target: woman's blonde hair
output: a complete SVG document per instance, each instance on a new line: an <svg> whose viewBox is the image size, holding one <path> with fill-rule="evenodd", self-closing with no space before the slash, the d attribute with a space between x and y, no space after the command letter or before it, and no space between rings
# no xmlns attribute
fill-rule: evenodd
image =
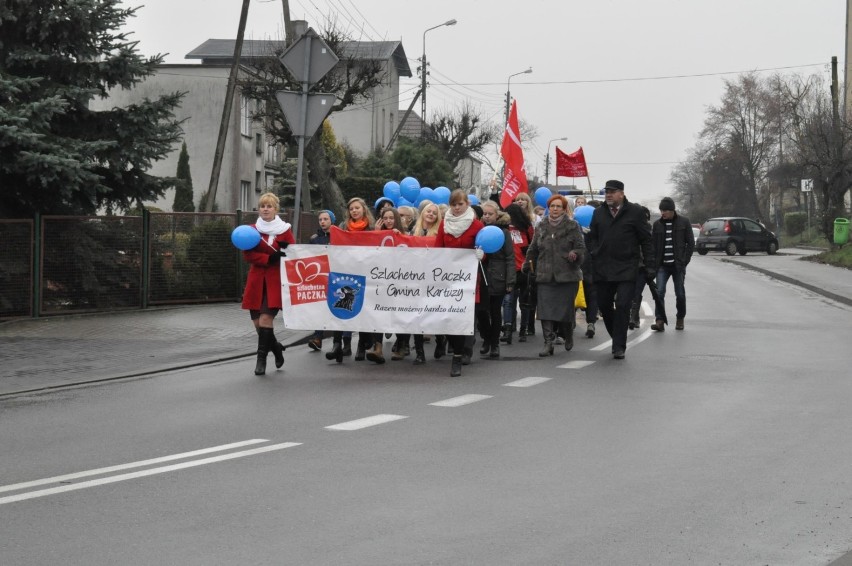
<svg viewBox="0 0 852 566"><path fill-rule="evenodd" d="M258 207L262 206L268 203L273 205L276 211L280 210L280 204L279 197L274 193L270 192L266 192L259 197L258 202Z"/></svg>
<svg viewBox="0 0 852 566"><path fill-rule="evenodd" d="M522 192L515 196L515 201L520 197L524 201L525 205L521 205L525 213L529 218L532 223L535 219L536 215L533 206L532 199L528 193L524 193ZM515 202L514 204L520 204Z"/></svg>
<svg viewBox="0 0 852 566"><path fill-rule="evenodd" d="M405 226L406 230L410 231L416 224L418 217L418 209L412 206L401 206L397 208L400 214L400 215L407 214L411 215L411 220L409 225Z"/></svg>
<svg viewBox="0 0 852 566"><path fill-rule="evenodd" d="M414 232L414 236L423 236L421 235L431 236L436 235L443 216L442 213L441 208L433 202L424 199L425 206L422 206L420 214L415 225ZM436 220L434 224L428 228L424 228L424 211L430 206L435 208L436 212ZM423 229L427 230L425 234L423 234Z"/></svg>
<svg viewBox="0 0 852 566"><path fill-rule="evenodd" d="M347 203L345 213L345 217L339 227L343 229L348 229L348 224L351 218L349 211L351 204L358 202L362 206L364 213L364 217L368 223L368 227L373 228L376 222L370 209L362 198L358 197L353 197Z"/></svg>

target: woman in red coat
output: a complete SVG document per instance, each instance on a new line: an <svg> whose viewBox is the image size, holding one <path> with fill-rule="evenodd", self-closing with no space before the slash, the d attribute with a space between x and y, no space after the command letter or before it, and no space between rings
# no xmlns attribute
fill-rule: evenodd
<svg viewBox="0 0 852 566"><path fill-rule="evenodd" d="M290 224L285 222L278 217L279 207L279 199L274 193L265 193L259 198L258 207L259 218L254 226L261 235L261 242L252 249L243 252L244 259L251 264L247 279L242 302L242 308L250 311L250 316L258 334L257 362L254 375L264 375L266 370L266 361L269 350L273 351L276 368L281 368L284 362L283 347L274 336L273 321L282 306L280 260L284 255L284 249L291 243L295 243Z"/></svg>
<svg viewBox="0 0 852 566"><path fill-rule="evenodd" d="M476 234L485 226L477 218L469 202L467 193L461 189L457 189L450 195L449 208L438 229L435 241L435 247L475 249ZM465 335L452 335L448 337L453 349L453 355L450 376L455 377L461 375L462 358L465 348ZM481 260L485 253L481 249L477 249L477 258ZM438 352L436 347L436 358Z"/></svg>

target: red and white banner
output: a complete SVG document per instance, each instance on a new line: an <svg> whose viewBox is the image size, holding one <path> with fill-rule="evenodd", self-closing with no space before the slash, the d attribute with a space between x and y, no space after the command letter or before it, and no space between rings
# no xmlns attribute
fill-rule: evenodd
<svg viewBox="0 0 852 566"><path fill-rule="evenodd" d="M376 246L409 247L434 247L435 236L427 237L418 237L397 233L391 230L383 230L377 231L373 230L353 232L343 230L333 225L330 230L330 244L335 245Z"/></svg>
<svg viewBox="0 0 852 566"><path fill-rule="evenodd" d="M570 154L565 154L556 146L556 176L573 177L583 177L588 176L588 172L583 150L581 146L578 151Z"/></svg>
<svg viewBox="0 0 852 566"><path fill-rule="evenodd" d="M478 263L473 249L464 249L397 246L363 246L294 244L289 246L281 263L282 297L284 326L289 329L470 335L474 332L475 293Z"/></svg>
<svg viewBox="0 0 852 566"><path fill-rule="evenodd" d="M528 192L528 187L526 174L517 113L516 100L512 104L501 148L501 152L505 165L502 191L500 197L500 206L505 209L513 202L516 195L522 192Z"/></svg>

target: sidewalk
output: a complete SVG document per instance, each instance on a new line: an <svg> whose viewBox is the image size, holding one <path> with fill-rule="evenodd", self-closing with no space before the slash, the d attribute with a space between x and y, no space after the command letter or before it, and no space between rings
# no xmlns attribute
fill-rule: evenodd
<svg viewBox="0 0 852 566"><path fill-rule="evenodd" d="M237 302L96 314L18 320L0 323L0 396L147 374L252 356L256 348L257 339L247 314ZM815 250L781 249L777 255L755 254L728 257L712 254L715 259L736 264L800 286L852 307L852 271L802 260L802 256L816 254ZM284 330L278 320L276 337L286 346L305 343L311 332Z"/></svg>
<svg viewBox="0 0 852 566"><path fill-rule="evenodd" d="M91 314L15 320L0 324L0 396L140 375L252 356L256 350L257 338L247 311L242 310L239 303L222 303ZM276 338L286 346L306 341L311 332L284 330L278 318L276 326Z"/></svg>

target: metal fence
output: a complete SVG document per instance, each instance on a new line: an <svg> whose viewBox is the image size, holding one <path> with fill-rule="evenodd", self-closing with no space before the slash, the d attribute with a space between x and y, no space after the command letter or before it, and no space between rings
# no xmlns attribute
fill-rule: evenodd
<svg viewBox="0 0 852 566"><path fill-rule="evenodd" d="M252 224L256 218L256 213L145 213L141 216L37 216L33 219L16 220L0 219L0 319L146 308L151 305L235 301L240 299L248 270L241 253L230 244L230 233L237 224ZM317 226L315 213L301 213L298 242L306 242ZM289 221L293 210L284 210L281 217Z"/></svg>

